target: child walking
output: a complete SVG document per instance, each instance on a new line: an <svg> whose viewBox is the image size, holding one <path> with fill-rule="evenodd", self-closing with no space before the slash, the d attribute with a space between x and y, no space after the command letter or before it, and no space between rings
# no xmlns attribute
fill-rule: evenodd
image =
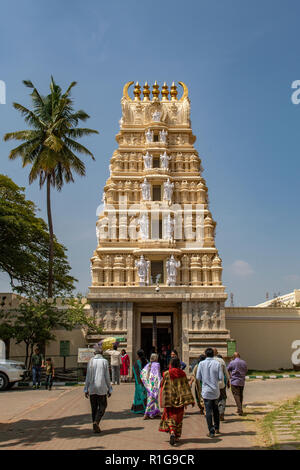
<svg viewBox="0 0 300 470"><path fill-rule="evenodd" d="M54 368L54 366L51 358L47 358L46 361L46 368L45 366L46 372L46 384L45 382L46 390L47 390L51 391L53 383L54 373L55 373Z"/></svg>

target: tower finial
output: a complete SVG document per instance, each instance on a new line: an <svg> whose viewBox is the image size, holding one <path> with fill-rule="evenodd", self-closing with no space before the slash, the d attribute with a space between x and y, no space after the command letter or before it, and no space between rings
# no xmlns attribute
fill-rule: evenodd
<svg viewBox="0 0 300 470"><path fill-rule="evenodd" d="M158 86L157 81L155 81L155 84L154 82L152 93L153 97L153 101L158 101L159 93L159 84Z"/></svg>
<svg viewBox="0 0 300 470"><path fill-rule="evenodd" d="M135 95L134 101L140 101L141 88L138 82L136 82L134 90L134 97Z"/></svg>
<svg viewBox="0 0 300 470"><path fill-rule="evenodd" d="M150 101L150 88L147 81L146 82L143 89L143 94L144 96L143 101Z"/></svg>
<svg viewBox="0 0 300 470"><path fill-rule="evenodd" d="M170 90L171 100L172 101L177 101L177 97L178 93L177 88L175 84L175 82L173 82Z"/></svg>
<svg viewBox="0 0 300 470"><path fill-rule="evenodd" d="M168 94L169 96L168 85L167 87L166 83L165 81L162 87L161 93L162 97L162 101L168 101Z"/></svg>

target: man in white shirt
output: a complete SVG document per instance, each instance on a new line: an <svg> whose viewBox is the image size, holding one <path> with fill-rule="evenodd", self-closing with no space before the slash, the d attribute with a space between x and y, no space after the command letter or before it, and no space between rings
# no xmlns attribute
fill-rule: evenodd
<svg viewBox="0 0 300 470"><path fill-rule="evenodd" d="M118 385L120 384L120 376L121 356L121 352L117 350L117 344L114 344L113 349L114 350L108 350L107 353L110 354L111 358L112 381L113 384Z"/></svg>
<svg viewBox="0 0 300 470"><path fill-rule="evenodd" d="M225 410L226 406L226 401L227 397L226 390L226 385L228 389L230 386L230 377L224 360L220 355L219 357L217 348L213 348L214 354L214 359L218 361L221 365L223 374L223 378L219 383L220 395L218 401L218 405L219 411L220 421L224 421Z"/></svg>
<svg viewBox="0 0 300 470"><path fill-rule="evenodd" d="M93 429L96 434L101 432L99 425L107 407L107 396L110 397L112 390L109 373L109 365L107 360L102 357L102 350L98 345L94 345L95 354L88 364L84 390L86 398L90 398L91 407L92 413Z"/></svg>

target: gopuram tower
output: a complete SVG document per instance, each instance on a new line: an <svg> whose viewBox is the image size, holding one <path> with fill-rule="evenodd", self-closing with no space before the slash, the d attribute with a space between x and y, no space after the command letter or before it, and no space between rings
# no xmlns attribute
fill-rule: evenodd
<svg viewBox="0 0 300 470"><path fill-rule="evenodd" d="M127 92L133 81L124 86L122 100L122 116L120 120L120 130L116 137L118 145L111 158L110 175L104 188L102 210L97 221L96 230L98 243L91 259L92 284L88 296L94 316L102 327L104 336L117 336L125 338L122 345L134 360L138 349L143 348L148 357L153 346L159 350L163 346L172 345L179 353L184 362L189 363L209 346L216 346L221 354L226 357L229 332L226 328L224 303L227 297L222 281L222 263L215 245L215 224L209 209L207 187L202 172L201 161L194 146L196 138L192 133L190 117L190 103L187 86L179 81L184 93L179 97L175 83L169 89L165 82L160 91L157 82L152 86L152 94L146 82L141 95L141 86L136 82L132 99ZM89 341L96 341L95 337L90 336Z"/></svg>

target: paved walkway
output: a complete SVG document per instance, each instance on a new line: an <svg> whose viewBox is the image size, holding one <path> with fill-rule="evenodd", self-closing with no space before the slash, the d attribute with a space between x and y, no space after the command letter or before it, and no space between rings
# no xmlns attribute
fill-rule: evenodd
<svg viewBox="0 0 300 470"><path fill-rule="evenodd" d="M115 387L104 418L101 424L102 433L98 435L92 433L89 400L84 398L82 386L74 387L58 387L50 392L45 390L14 389L0 394L0 449L49 449L105 449L109 450L126 449L173 450L222 448L230 449L252 449L259 448L255 443L256 431L248 427L242 418L236 415L231 393L229 395L226 421L221 426L222 435L212 439L206 437L207 431L205 418L199 415L198 408L188 408L184 419L182 439L176 448L169 447L168 435L158 432L159 420L143 420L142 416L131 413L130 409L134 392L134 384L122 384ZM276 396L276 400L289 398L299 394L300 379L282 379L266 382L255 381L246 384L245 403L257 407Z"/></svg>

